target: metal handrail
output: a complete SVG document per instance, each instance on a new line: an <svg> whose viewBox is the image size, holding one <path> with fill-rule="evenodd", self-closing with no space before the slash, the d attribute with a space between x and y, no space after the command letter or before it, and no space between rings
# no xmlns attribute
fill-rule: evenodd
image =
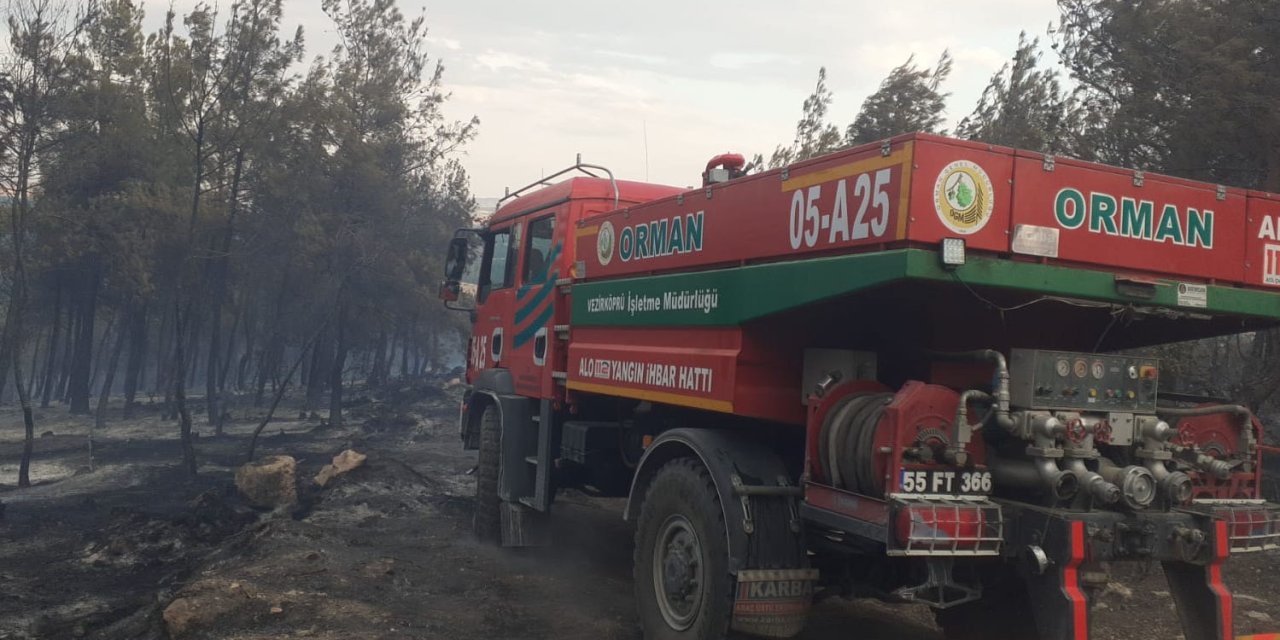
<svg viewBox="0 0 1280 640"><path fill-rule="evenodd" d="M614 192L614 210L619 206L620 194L616 180L612 172L608 168L598 165L583 163L579 152L576 157L575 164L514 191L509 190L495 205L495 213L507 200L520 197L521 194L534 188L544 186L550 186L549 180L574 171L579 171L593 178L599 178L599 176L591 172L592 169L600 171L607 175Z"/></svg>

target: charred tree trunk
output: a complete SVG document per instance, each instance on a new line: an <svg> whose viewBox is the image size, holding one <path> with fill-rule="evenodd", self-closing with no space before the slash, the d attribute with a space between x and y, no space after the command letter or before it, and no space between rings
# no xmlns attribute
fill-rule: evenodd
<svg viewBox="0 0 1280 640"><path fill-rule="evenodd" d="M401 342L400 363L400 378L406 378L409 376L409 346L411 341L412 331L404 332Z"/></svg>
<svg viewBox="0 0 1280 640"><path fill-rule="evenodd" d="M241 393L245 390L249 366L255 353L257 333L256 328L256 319L249 304L246 303L242 325L244 330L244 336L245 343L242 351L237 361L236 370L235 389Z"/></svg>
<svg viewBox="0 0 1280 640"><path fill-rule="evenodd" d="M21 311L18 304L11 301L6 311L3 331L0 337L0 372L11 369L16 376L19 368L17 364L19 359L16 353L18 338L17 334ZM3 396L5 375L0 375L0 400Z"/></svg>
<svg viewBox="0 0 1280 640"><path fill-rule="evenodd" d="M129 327L132 323L132 318L127 318L121 324L115 344L105 366L105 377L99 393L93 426L89 434L90 460L90 470L94 469L94 439L96 431L104 428L106 421L106 415L109 404L109 399L119 361L128 337ZM129 315L141 315L131 313Z"/></svg>
<svg viewBox="0 0 1280 640"><path fill-rule="evenodd" d="M36 382L36 374L39 369L39 361L40 349L42 340L38 332L36 332L36 341L33 347L31 358L31 363L26 384L26 388L29 394L35 388Z"/></svg>
<svg viewBox="0 0 1280 640"><path fill-rule="evenodd" d="M379 335L378 345L375 354L374 361L370 369L366 379L369 386L379 386L385 383L384 371L387 358L388 336L386 331L382 330Z"/></svg>
<svg viewBox="0 0 1280 640"><path fill-rule="evenodd" d="M130 320L128 330L129 353L126 363L123 392L124 398L124 417L130 417L136 404L136 394L138 389L142 384L142 377L145 361L147 330L147 316L148 306L144 303L138 306L134 312L130 313Z"/></svg>
<svg viewBox="0 0 1280 640"><path fill-rule="evenodd" d="M389 343L387 351L387 355L383 364L381 375L384 382L389 382L392 377L392 371L394 367L395 353L396 346L398 342L398 336L392 333L392 337Z"/></svg>
<svg viewBox="0 0 1280 640"><path fill-rule="evenodd" d="M283 356L284 345L282 336L277 332L273 332L271 340L260 359L257 374L254 406L261 406L267 382L272 380Z"/></svg>
<svg viewBox="0 0 1280 640"><path fill-rule="evenodd" d="M49 335L48 351L40 391L41 400L40 404L41 408L49 408L54 383L55 365L57 359L61 330L62 308L62 277L58 275L55 279L55 296L52 320L53 320Z"/></svg>
<svg viewBox="0 0 1280 640"><path fill-rule="evenodd" d="M86 414L90 412L89 398L94 336L94 328L97 305L97 297L100 281L98 265L92 263L88 269L88 280L79 305L79 328L74 347L74 357L68 391L68 397L71 414Z"/></svg>
<svg viewBox="0 0 1280 640"><path fill-rule="evenodd" d="M327 328L322 333L312 353L312 359L307 383L306 410L311 411L322 402L325 389L326 374L329 372L333 358L331 332Z"/></svg>
<svg viewBox="0 0 1280 640"><path fill-rule="evenodd" d="M192 428L192 419L186 403L185 389L186 373L184 342L182 337L185 332L185 318L181 310L175 310L176 326L177 337L175 341L173 386L174 402L180 425L180 437L183 456L183 466L189 477L195 478L197 474L197 464L193 441Z"/></svg>
<svg viewBox="0 0 1280 640"><path fill-rule="evenodd" d="M68 304L67 309L67 325L64 337L64 346L60 359L60 365L58 373L58 384L55 392L60 402L65 403L68 398L67 394L69 383L70 373L72 369L75 354L74 345L75 336L78 335L80 318L74 304Z"/></svg>
<svg viewBox="0 0 1280 640"><path fill-rule="evenodd" d="M15 388L22 411L24 426L24 443L19 469L18 487L27 487L31 485L29 472L33 453L34 433L34 417L30 399L24 384L18 358L13 358L13 371L15 383Z"/></svg>
<svg viewBox="0 0 1280 640"><path fill-rule="evenodd" d="M428 356L426 359L429 369L434 372L438 372L441 367L440 359L439 340L439 336L437 326L433 325L428 325L426 340ZM425 374L425 370L419 374Z"/></svg>
<svg viewBox="0 0 1280 640"><path fill-rule="evenodd" d="M337 427L342 425L342 402L343 380L348 349L345 322L345 306L340 302L335 329L336 337L336 348L329 374L330 384L330 398L329 421L330 426Z"/></svg>
<svg viewBox="0 0 1280 640"><path fill-rule="evenodd" d="M199 367L200 362L199 335L198 331L193 329L186 344L186 353L190 354L191 361L186 368L186 375L189 376L186 382L186 387L192 387L196 386Z"/></svg>
<svg viewBox="0 0 1280 640"><path fill-rule="evenodd" d="M229 266L229 259L236 218L239 208L239 191L242 178L245 155L245 147L239 147L236 151L228 201L228 215L222 238L221 249L212 262L209 281L210 287L210 303L209 316L211 328L206 370L206 406L210 423L214 425L216 435L221 435L223 430L221 393L224 383L225 368L221 354L222 309L226 295ZM234 343L236 327L229 332L228 342ZM228 354L225 361L230 362Z"/></svg>
<svg viewBox="0 0 1280 640"><path fill-rule="evenodd" d="M21 157L17 194L14 199L10 223L13 260L13 283L0 350L7 351L9 360L0 367L0 381L4 378L3 371L11 367L16 393L22 410L24 425L24 446L19 468L19 487L30 487L30 465L33 451L34 435L34 418L29 395L24 384L20 363L20 358L16 357L17 347L21 344L23 332L22 323L27 301L27 281L24 256L24 242L26 231L26 216L28 212L28 178L30 174L30 163L33 153Z"/></svg>
<svg viewBox="0 0 1280 640"><path fill-rule="evenodd" d="M217 383L219 376L219 365L221 353L222 331L221 304L220 295L214 293L214 299L211 303L210 334L206 356L205 386L206 410L208 423L213 426L216 435L221 435L222 431ZM193 366L192 383L195 383L195 371Z"/></svg>
<svg viewBox="0 0 1280 640"><path fill-rule="evenodd" d="M225 392L227 380L232 367L231 365L236 351L238 334L243 317L243 309L237 308L231 329L228 333L227 345L224 351L219 369L218 385L219 397Z"/></svg>
<svg viewBox="0 0 1280 640"><path fill-rule="evenodd" d="M95 388L102 373L101 369L106 355L106 350L110 343L109 339L116 327L119 313L110 317L106 326L102 333L93 357L90 378L90 389ZM120 331L125 330L121 326Z"/></svg>

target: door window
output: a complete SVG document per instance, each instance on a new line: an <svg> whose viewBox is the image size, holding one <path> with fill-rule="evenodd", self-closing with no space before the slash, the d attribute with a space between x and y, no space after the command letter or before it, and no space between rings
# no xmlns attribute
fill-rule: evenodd
<svg viewBox="0 0 1280 640"><path fill-rule="evenodd" d="M525 283L542 281L548 276L552 257L551 253L553 244L555 218L552 214L529 223L525 252L525 257L522 281Z"/></svg>
<svg viewBox="0 0 1280 640"><path fill-rule="evenodd" d="M511 229L504 229L490 233L483 272L479 290L479 299L482 303L491 291L511 286L515 270L515 247L511 241Z"/></svg>

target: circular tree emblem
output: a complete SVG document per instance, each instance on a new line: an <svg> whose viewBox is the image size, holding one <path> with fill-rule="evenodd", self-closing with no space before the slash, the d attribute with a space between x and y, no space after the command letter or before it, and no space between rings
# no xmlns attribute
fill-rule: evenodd
<svg viewBox="0 0 1280 640"><path fill-rule="evenodd" d="M611 261L614 253L615 237L614 227L610 221L604 221L600 226L597 236L597 257L601 265L608 265Z"/></svg>
<svg viewBox="0 0 1280 640"><path fill-rule="evenodd" d="M988 176L980 166L970 161L961 160L950 163L941 171L935 184L934 203L939 218L947 228L956 233L967 235L980 231L990 219L994 205L994 190Z"/></svg>

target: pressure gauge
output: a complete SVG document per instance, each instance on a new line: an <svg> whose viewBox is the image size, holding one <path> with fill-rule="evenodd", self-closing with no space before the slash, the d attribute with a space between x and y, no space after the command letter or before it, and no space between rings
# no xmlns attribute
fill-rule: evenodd
<svg viewBox="0 0 1280 640"><path fill-rule="evenodd" d="M1101 361L1093 361L1091 368L1091 373L1094 379L1101 380L1105 374L1105 364Z"/></svg>
<svg viewBox="0 0 1280 640"><path fill-rule="evenodd" d="M1056 363L1056 372L1061 377L1069 377L1071 366L1067 359L1058 359Z"/></svg>
<svg viewBox="0 0 1280 640"><path fill-rule="evenodd" d="M1081 359L1082 360L1076 360L1074 364L1073 371L1076 378L1085 378L1089 372L1089 366L1087 362Z"/></svg>

